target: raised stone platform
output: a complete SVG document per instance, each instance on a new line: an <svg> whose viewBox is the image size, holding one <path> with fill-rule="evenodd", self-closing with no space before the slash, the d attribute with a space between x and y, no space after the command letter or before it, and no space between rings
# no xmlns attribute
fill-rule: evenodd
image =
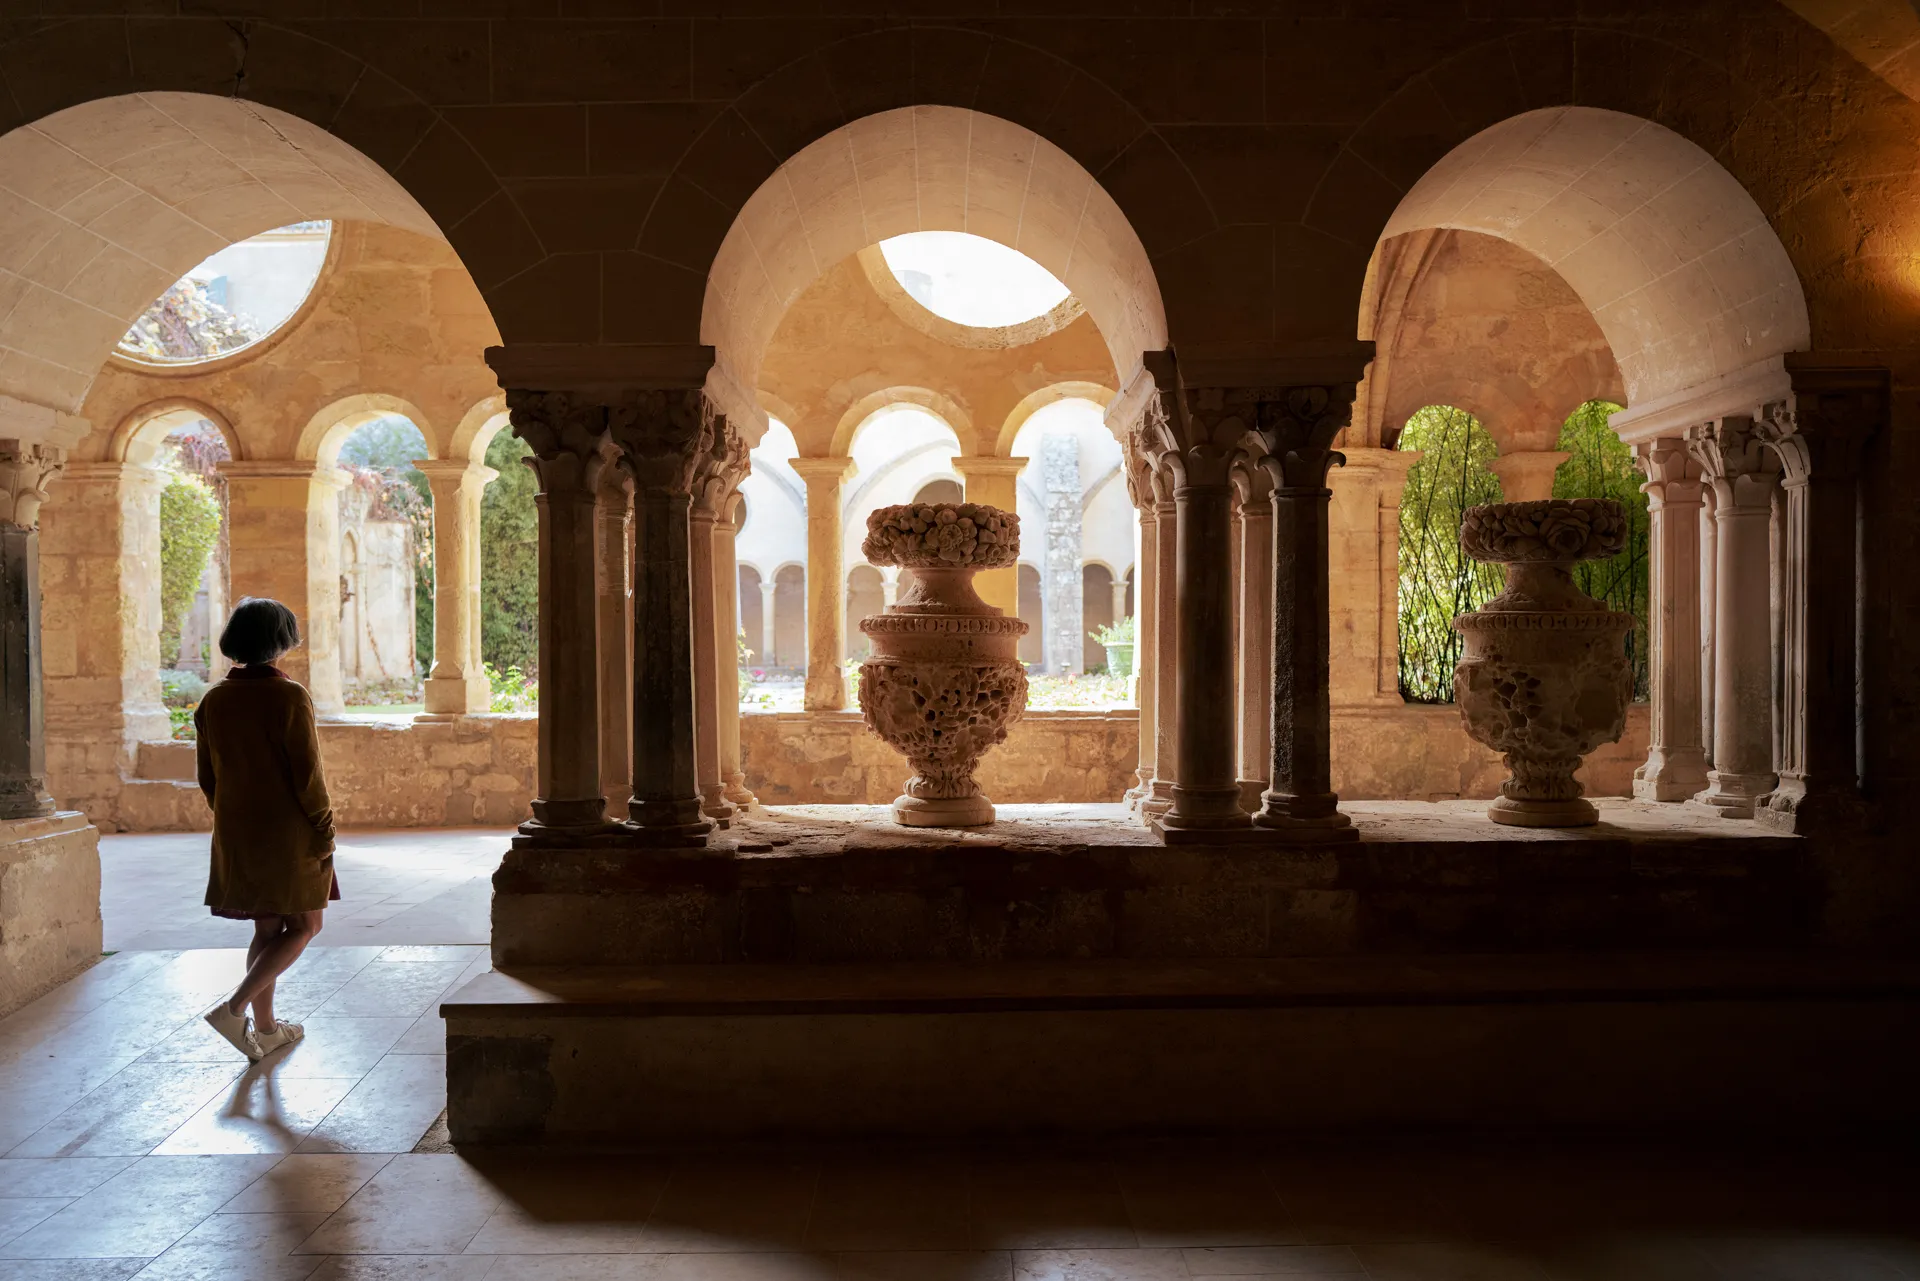
<svg viewBox="0 0 1920 1281"><path fill-rule="evenodd" d="M1304 958L1258 961L534 968L479 977L447 1003L450 1134L455 1143L699 1143L789 1139L954 1138L1434 1127L1676 1130L1763 1127L1771 1134L1868 1128L1881 1135L1920 1123L1910 1072L1920 1045L1920 964L1772 953Z"/></svg>
<svg viewBox="0 0 1920 1281"><path fill-rule="evenodd" d="M912 830L892 824L884 807L798 806L756 811L700 851L637 851L612 844L555 848L519 838L495 876L493 947L499 967L535 965L1233 957L1453 950L1788 946L1812 936L1821 900L1805 840L1671 806L1602 799L1600 826L1562 831L1498 827L1485 818L1484 802L1359 802L1348 805L1361 839L1348 845L1164 846L1119 805L1008 806L988 829Z"/></svg>
<svg viewBox="0 0 1920 1281"><path fill-rule="evenodd" d="M0 821L0 1016L12 1011L101 955L99 832L78 812L62 811L43 817Z"/></svg>

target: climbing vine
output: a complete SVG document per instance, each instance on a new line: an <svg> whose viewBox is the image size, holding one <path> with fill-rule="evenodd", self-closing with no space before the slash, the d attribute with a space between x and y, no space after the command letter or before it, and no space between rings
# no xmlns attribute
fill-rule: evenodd
<svg viewBox="0 0 1920 1281"><path fill-rule="evenodd" d="M211 486L197 476L178 472L172 475L160 496L161 585L160 652L162 668L174 668L179 663L183 623L196 595L219 536L221 517L220 503Z"/></svg>

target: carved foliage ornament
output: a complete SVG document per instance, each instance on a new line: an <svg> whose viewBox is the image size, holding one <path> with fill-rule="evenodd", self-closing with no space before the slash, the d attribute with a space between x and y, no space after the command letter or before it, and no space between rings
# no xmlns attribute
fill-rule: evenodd
<svg viewBox="0 0 1920 1281"><path fill-rule="evenodd" d="M1016 564L1019 546L1019 517L1011 512L978 504L910 504L879 508L868 516L868 533L862 545L862 555L872 565L896 565L906 568L995 568Z"/></svg>
<svg viewBox="0 0 1920 1281"><path fill-rule="evenodd" d="M1345 456L1332 448L1333 441L1350 423L1357 388L1352 384L1298 386L1270 389L1250 389L1244 393L1257 403L1256 430L1266 452L1262 461L1280 489L1323 490L1330 466L1345 466Z"/></svg>
<svg viewBox="0 0 1920 1281"><path fill-rule="evenodd" d="M749 452L745 439L723 415L715 415L710 437L697 457L692 483L692 492L695 510L716 515L729 511L733 494L750 470Z"/></svg>
<svg viewBox="0 0 1920 1281"><path fill-rule="evenodd" d="M609 410L609 425L614 441L622 451L623 463L641 489L664 488L676 493L690 493L702 456L714 451L717 417L712 403L701 389L632 391Z"/></svg>
<svg viewBox="0 0 1920 1281"><path fill-rule="evenodd" d="M48 498L48 486L64 466L64 450L42 443L0 439L0 524L26 529L37 528L40 508Z"/></svg>
<svg viewBox="0 0 1920 1281"><path fill-rule="evenodd" d="M1886 418L1888 409L1886 388L1875 380L1862 385L1796 390L1790 402L1776 402L1763 407L1752 424L1754 437L1777 453L1789 484L1803 481L1816 474L1848 480L1857 475L1864 446Z"/></svg>

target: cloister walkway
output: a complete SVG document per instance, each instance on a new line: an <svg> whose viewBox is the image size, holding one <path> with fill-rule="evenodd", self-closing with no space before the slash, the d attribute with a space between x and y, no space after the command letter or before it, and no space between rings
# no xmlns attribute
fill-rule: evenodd
<svg viewBox="0 0 1920 1281"><path fill-rule="evenodd" d="M238 975L246 925L210 920L200 907L204 835L114 836L103 843L108 958L0 1024L0 1280L297 1281L1146 1281L1223 1277L1333 1281L1920 1281L1920 1162L1907 1150L1781 1149L1756 1133L1748 1146L1296 1140L1214 1144L596 1155L454 1154L438 1139L445 1080L439 999L486 965L487 881L506 834L466 829L346 834L339 858L347 898L281 992L282 1011L307 1023L310 1039L269 1063L248 1069L196 1017Z"/></svg>

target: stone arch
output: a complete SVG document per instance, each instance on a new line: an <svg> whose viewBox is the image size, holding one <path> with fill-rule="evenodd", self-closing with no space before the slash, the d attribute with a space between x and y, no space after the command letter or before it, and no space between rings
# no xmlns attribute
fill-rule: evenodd
<svg viewBox="0 0 1920 1281"><path fill-rule="evenodd" d="M0 392L74 413L128 325L152 300L197 263L224 246L289 222L317 218L382 222L444 241L440 226L402 182L338 135L286 111L244 99L183 92L143 92L94 99L56 110L0 136L0 196L8 204L0 233L0 258L19 265L25 295L0 327ZM83 269L52 272L62 262L85 264Z"/></svg>
<svg viewBox="0 0 1920 1281"><path fill-rule="evenodd" d="M467 410L451 434L446 451L447 458L463 459L476 464L483 464L488 449L501 430L509 426L504 395L495 395L484 399Z"/></svg>
<svg viewBox="0 0 1920 1281"><path fill-rule="evenodd" d="M355 429L374 419L390 415L404 416L419 430L426 443L429 458L446 457L432 423L418 407L403 398L381 393L362 393L336 400L311 415L295 446L295 459L317 462L323 469L334 467L341 446Z"/></svg>
<svg viewBox="0 0 1920 1281"><path fill-rule="evenodd" d="M149 461L161 442L175 430L201 420L212 423L224 439L230 458L238 460L246 457L242 450L239 436L228 417L219 410L199 400L185 397L171 397L143 405L127 414L113 430L107 446L106 461L141 463Z"/></svg>
<svg viewBox="0 0 1920 1281"><path fill-rule="evenodd" d="M784 312L826 268L884 238L917 230L956 230L989 237L1030 256L1068 285L1106 339L1122 383L1140 368L1141 352L1166 346L1167 320L1153 266L1128 217L1085 166L1030 128L974 109L916 105L879 112L841 126L793 152L745 199L710 263L701 305L700 340L716 347L718 380L748 389L756 385L765 348Z"/></svg>
<svg viewBox="0 0 1920 1281"><path fill-rule="evenodd" d="M882 411L903 405L917 405L945 424L957 436L962 453L977 452L978 436L970 416L962 405L946 394L930 388L914 386L896 386L876 391L857 400L843 412L835 428L829 453L830 457L849 457L854 438L862 427Z"/></svg>
<svg viewBox="0 0 1920 1281"><path fill-rule="evenodd" d="M1079 381L1065 381L1050 384L1027 395L1012 410L1000 426L993 451L996 456L1011 456L1013 445L1020 429L1033 414L1050 405L1066 399L1085 399L1098 404L1104 409L1110 406L1116 398L1117 390L1096 383Z"/></svg>
<svg viewBox="0 0 1920 1281"><path fill-rule="evenodd" d="M1643 405L1770 363L1809 344L1810 328L1804 293L1793 264L1762 210L1738 180L1697 144L1652 120L1595 107L1563 106L1523 112L1482 130L1447 153L1409 188L1385 224L1381 240L1432 227L1460 228L1505 239L1550 265L1580 297L1612 347L1630 404Z"/></svg>

